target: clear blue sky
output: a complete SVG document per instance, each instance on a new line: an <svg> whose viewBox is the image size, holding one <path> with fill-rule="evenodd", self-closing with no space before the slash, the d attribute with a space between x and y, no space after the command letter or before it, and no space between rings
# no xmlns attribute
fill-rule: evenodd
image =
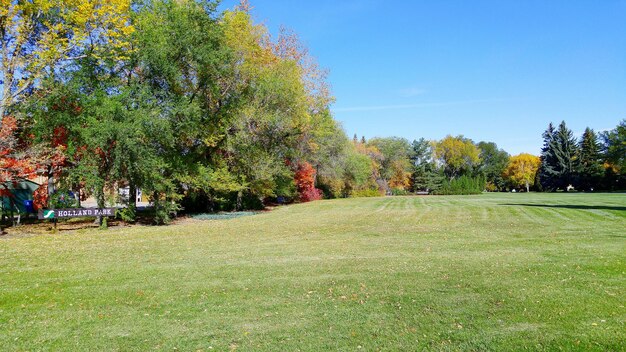
<svg viewBox="0 0 626 352"><path fill-rule="evenodd" d="M614 128L626 115L626 0L451 1L320 0L316 1L251 0L255 21L265 23L274 34L281 24L294 30L322 65L330 70L330 80L336 100L332 108L336 119L341 121L348 135L383 136L401 136L410 140L420 138L439 139L448 134L462 134L476 141L493 141L512 154L523 152L538 153L541 146L541 134L550 121L557 123L564 119L575 133L581 133L587 125L597 130ZM222 2L222 8L231 7L239 1Z"/></svg>

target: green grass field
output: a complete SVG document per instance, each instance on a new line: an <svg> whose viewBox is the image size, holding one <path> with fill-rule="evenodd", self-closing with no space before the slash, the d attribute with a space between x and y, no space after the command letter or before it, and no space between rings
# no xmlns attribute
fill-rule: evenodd
<svg viewBox="0 0 626 352"><path fill-rule="evenodd" d="M402 197L333 200L283 207L258 215L228 220L207 221L187 220L168 227L134 227L30 235L9 235L0 238L0 350L162 350L199 351L222 350L301 351L320 350L579 350L618 351L626 349L626 194L491 194L478 196Z"/></svg>

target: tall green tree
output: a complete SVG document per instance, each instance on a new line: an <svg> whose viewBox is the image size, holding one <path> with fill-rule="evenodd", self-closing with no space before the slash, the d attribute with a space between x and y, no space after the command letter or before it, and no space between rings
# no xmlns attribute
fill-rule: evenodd
<svg viewBox="0 0 626 352"><path fill-rule="evenodd" d="M552 147L556 132L553 124L550 122L546 130L542 133L543 143L540 156L541 164L538 174L539 184L542 189L548 191L556 189L556 180L552 176L552 165L556 165L557 161Z"/></svg>
<svg viewBox="0 0 626 352"><path fill-rule="evenodd" d="M608 161L618 167L622 173L626 168L626 120L622 120L615 129L603 133L602 138L604 142L604 146L607 160Z"/></svg>
<svg viewBox="0 0 626 352"><path fill-rule="evenodd" d="M60 127L67 128L71 137L68 143L70 166L67 178L93 192L100 206L105 206L105 192L115 195L116 188L128 184L132 189L141 188L149 197L155 206L157 222L167 222L171 212L176 210L176 202L185 191L198 184L190 181L200 179L202 167L215 164L215 151L226 127L224 123L237 96L226 82L233 75L229 65L234 60L225 44L217 20L213 15L214 3L153 1L138 5L133 21L136 31L132 37L133 51L125 59L105 60L86 57L76 61L76 69L64 72L48 81L52 90L57 89L57 97L62 101L68 97L74 99L80 111L69 119L58 113L48 114L49 108L55 106L54 94L41 101L47 106L39 106L35 114L46 116L35 120L41 126L35 126L41 136Z"/></svg>
<svg viewBox="0 0 626 352"><path fill-rule="evenodd" d="M603 148L603 152L607 168L606 182L609 189L626 189L626 120L622 120L615 129L608 131L602 133Z"/></svg>
<svg viewBox="0 0 626 352"><path fill-rule="evenodd" d="M351 192L356 190L360 190L369 187L372 173L372 165L368 157L354 151L350 151L346 159L345 174L344 173L345 181L345 196L350 196Z"/></svg>
<svg viewBox="0 0 626 352"><path fill-rule="evenodd" d="M578 145L571 130L566 125L564 120L556 130L550 124L544 135L544 146L541 157L541 178L543 188L547 190L553 190L560 189L567 190L568 186L576 186L580 163L578 158L579 154Z"/></svg>
<svg viewBox="0 0 626 352"><path fill-rule="evenodd" d="M443 181L443 176L441 171L437 166L435 162L431 142L423 138L412 141L412 152L410 158L412 166L411 181L411 190L414 192L423 191L430 192L439 188Z"/></svg>
<svg viewBox="0 0 626 352"><path fill-rule="evenodd" d="M180 193L186 196L200 196L209 202L204 210L211 209L218 193L229 192L237 193L247 186L240 176L233 173L228 164L230 146L226 137L229 130L235 131L236 118L235 113L241 106L247 87L246 82L238 74L239 63L235 51L228 41L214 1L156 1L144 4L136 17L137 37L137 55L129 73L149 86L163 108L161 117L167 121L175 137L161 152L169 167L162 171L164 176L176 183ZM172 198L161 199L161 204L171 204ZM154 194L153 198L157 199L163 194Z"/></svg>
<svg viewBox="0 0 626 352"><path fill-rule="evenodd" d="M510 155L505 151L499 148L494 142L478 142L478 147L480 150L480 161L477 167L477 172L485 176L487 184L487 188L494 191L501 191L505 189L506 185L506 181L503 174L509 162Z"/></svg>
<svg viewBox="0 0 626 352"><path fill-rule="evenodd" d="M579 149L580 153L579 158L580 167L579 172L579 187L583 190L589 190L596 189L601 186L602 178L604 173L604 169L601 156L600 143L599 145L597 134L590 128L586 128L579 143Z"/></svg>

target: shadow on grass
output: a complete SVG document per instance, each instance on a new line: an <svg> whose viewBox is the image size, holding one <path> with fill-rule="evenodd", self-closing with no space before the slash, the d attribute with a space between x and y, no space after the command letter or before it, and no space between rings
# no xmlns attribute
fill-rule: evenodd
<svg viewBox="0 0 626 352"><path fill-rule="evenodd" d="M505 204L499 204L505 206L517 206L532 207L555 208L573 209L586 210L605 210L622 211L626 211L626 206L617 206L595 205L580 205L558 204L539 204L517 203L518 204L512 203Z"/></svg>

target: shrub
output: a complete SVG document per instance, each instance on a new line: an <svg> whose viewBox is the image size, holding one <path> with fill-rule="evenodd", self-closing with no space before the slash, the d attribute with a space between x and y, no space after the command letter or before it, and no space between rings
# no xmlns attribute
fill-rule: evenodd
<svg viewBox="0 0 626 352"><path fill-rule="evenodd" d="M403 189L397 188L392 188L391 190L391 194L394 196L403 196L411 194L412 193L408 191Z"/></svg>
<svg viewBox="0 0 626 352"><path fill-rule="evenodd" d="M315 177L316 171L309 163L305 162L299 165L295 173L294 178L299 196L300 202L307 202L322 199L322 191L316 188L315 187Z"/></svg>
<svg viewBox="0 0 626 352"><path fill-rule="evenodd" d="M480 176L478 177L462 176L455 179L450 180L446 180L439 189L433 192L433 194L442 195L463 195L478 194L482 193L485 188L485 178Z"/></svg>
<svg viewBox="0 0 626 352"><path fill-rule="evenodd" d="M58 190L53 193L48 200L48 206L53 209L57 209L74 208L78 206L78 202L76 198L74 193L69 190L65 190L61 189L63 190Z"/></svg>
<svg viewBox="0 0 626 352"><path fill-rule="evenodd" d="M362 190L354 190L350 193L350 197L377 197L381 196L381 192L375 189L364 189Z"/></svg>

